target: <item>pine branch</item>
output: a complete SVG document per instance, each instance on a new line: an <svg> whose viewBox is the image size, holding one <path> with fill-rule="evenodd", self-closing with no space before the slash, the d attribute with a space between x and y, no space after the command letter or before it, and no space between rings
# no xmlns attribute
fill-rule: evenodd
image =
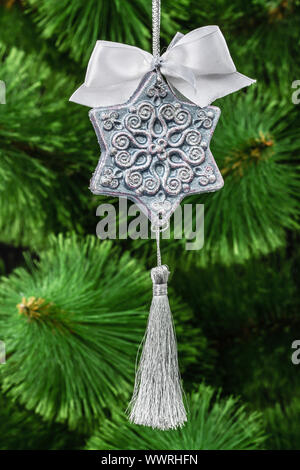
<svg viewBox="0 0 300 470"><path fill-rule="evenodd" d="M6 45L7 49L16 48L23 51L27 54L36 54L40 59L48 63L54 73L61 72L63 62L63 68L67 74L77 76L77 80L81 80L82 71L78 69L78 65L65 54L58 54L54 42L42 38L33 20L32 15L26 15L24 11L24 3L22 0L13 2L5 1L3 6L0 1L0 42Z"/></svg>
<svg viewBox="0 0 300 470"><path fill-rule="evenodd" d="M86 65L96 41L100 39L126 43L148 49L151 43L151 3L147 0L98 0L77 0L70 2L66 0L57 1L53 0L27 0L28 9L32 14L44 38L56 38L55 44L60 52L69 51L71 57L78 61L82 62ZM163 12L162 33L176 31L176 22L170 20L166 12Z"/></svg>
<svg viewBox="0 0 300 470"><path fill-rule="evenodd" d="M250 260L243 265L233 265L229 267L217 264L206 268L194 268L194 274L189 276L189 268L183 265L176 270L173 279L174 288L184 299L187 294L186 299L198 314L198 324L202 325L207 335L223 342L228 338L229 345L234 337L241 337L243 342L253 331L253 336L269 327L276 329L278 324L278 329L286 324L292 324L296 325L299 320L299 300L297 292L299 253L293 253L289 260L287 252L283 251L264 258ZM218 326L222 324L222 329ZM199 293L199 284L201 288Z"/></svg>
<svg viewBox="0 0 300 470"><path fill-rule="evenodd" d="M228 43L230 51L238 70L245 74L257 79L259 86L263 80L269 85L276 85L277 89L276 96L289 94L288 98L290 102L290 89L292 81L298 79L300 72L299 41L298 28L300 17L300 5L298 0L247 0L247 3L243 0L220 0L202 3L197 0L179 0L168 6L170 16L180 22L180 31L186 33L203 25L214 24L219 25Z"/></svg>
<svg viewBox="0 0 300 470"><path fill-rule="evenodd" d="M299 297L297 293L299 254L292 253L291 259L287 259L287 252L281 252L267 258L249 261L243 266L226 267L217 265L204 269L194 269L193 276L187 269L177 270L173 279L173 285L177 292L186 298L197 314L197 325L201 327L211 346L215 348L216 355L215 369L220 373L209 376L210 383L216 386L222 386L227 393L238 393L255 408L263 408L275 403L280 399L287 400L300 391L299 375L291 361L291 344L296 337L300 327L299 310ZM201 376L195 374L195 381L200 380Z"/></svg>
<svg viewBox="0 0 300 470"><path fill-rule="evenodd" d="M46 423L39 417L33 413L26 410L21 406L12 402L4 395L0 393L0 433L1 435L0 450L56 450L77 449L82 446L83 437L74 433L70 433L65 425L53 423Z"/></svg>
<svg viewBox="0 0 300 470"><path fill-rule="evenodd" d="M7 345L7 351L10 356L3 371L3 387L14 399L18 398L28 409L33 409L45 418L68 422L74 428L81 421L91 424L96 416L105 416L105 408L113 405L119 395L129 394L137 343L141 336L145 310L145 299L149 285L148 277L128 255L121 256L109 243L98 244L96 239L89 239L84 242L77 241L75 237L65 240L61 237L53 242L51 248L41 255L41 260L33 265L30 272L20 268L1 283L1 333ZM30 315L30 308L21 310L20 304L33 296L38 315Z"/></svg>
<svg viewBox="0 0 300 470"><path fill-rule="evenodd" d="M103 417L119 402L125 404L132 390L136 352L144 334L151 293L151 283L149 273L126 253L122 255L118 249L108 242L100 242L94 237L81 241L73 236L67 239L53 238L49 249L40 254L40 261L33 262L27 257L30 271L18 267L8 278L3 278L0 287L1 306L0 311L0 324L1 336L7 346L8 361L5 367L0 371L3 375L3 388L11 396L47 419L67 422L73 428L79 425L90 427L96 418ZM200 337L193 336L195 331L185 328L190 314L183 303L173 298L173 312L181 326L179 332L185 344L182 355L186 365L193 364L206 349L206 342Z"/></svg>
<svg viewBox="0 0 300 470"><path fill-rule="evenodd" d="M203 249L195 254L192 250L189 254L192 264L205 265L209 262L234 263L241 263L250 258L267 254L286 245L286 230L299 230L298 216L299 218L298 200L299 178L298 174L300 141L295 122L297 118L295 107L278 101L272 91L261 88L259 91L254 87L243 94L226 97L221 105L222 115L211 145L212 151L225 179L225 184L221 191L205 196L195 196L186 200L186 203L205 203L205 241ZM177 245L183 244L186 240L181 240Z"/></svg>
<svg viewBox="0 0 300 470"><path fill-rule="evenodd" d="M0 190L1 216L0 214L1 241L18 245L26 245L36 248L44 243L46 235L50 232L75 228L81 230L82 213L86 210L86 203L89 196L88 186L91 170L95 165L98 154L97 143L87 117L87 111L67 101L75 85L73 81L61 74L54 74L50 67L34 55L28 55L14 48L8 50L0 43L1 77L6 83L6 105L0 105L0 130L1 148L0 173L1 177ZM80 192L79 187L84 187L85 191Z"/></svg>
<svg viewBox="0 0 300 470"><path fill-rule="evenodd" d="M290 260L286 260L286 252L266 259L248 261L244 266L234 266L227 268L217 265L211 269L195 270L195 276L189 276L184 272L178 272L173 282L178 293L189 292L189 301L198 315L198 325L202 327L205 335L209 340L210 344L215 346L217 356L215 368L220 372L213 377L209 381L216 386L222 386L226 393L239 394L256 409L263 409L279 402L285 403L300 393L300 383L296 368L291 361L291 343L296 339L300 324L299 315L299 298L297 291L299 253Z"/></svg>
<svg viewBox="0 0 300 470"><path fill-rule="evenodd" d="M264 410L263 414L263 418L266 423L267 430L269 437L266 444L269 449L276 450L299 450L300 433L299 430L300 407L299 400L295 397L291 402L283 404L278 403L272 408L270 407Z"/></svg>
<svg viewBox="0 0 300 470"><path fill-rule="evenodd" d="M181 430L164 432L144 427L138 428L122 419L116 422L106 421L87 443L87 450L109 449L128 450L177 450L220 450L257 449L261 447L265 439L260 413L248 413L245 407L234 397L220 399L220 392L216 392L210 387L202 385L189 397L189 405L190 413L188 422Z"/></svg>
<svg viewBox="0 0 300 470"><path fill-rule="evenodd" d="M25 146L25 152L39 156L47 163L53 166L53 162L47 162L51 158L55 160L56 164L60 166L60 160L64 158L64 168L70 172L76 168L85 168L85 160L88 156L90 151L96 149L96 145L91 145L91 137L93 132L87 118L87 110L69 103L68 99L75 87L75 82L61 73L54 74L50 67L42 61L34 54L27 54L15 48L8 49L0 43L1 79L6 83L6 104L0 107L0 132L2 148L16 146Z"/></svg>

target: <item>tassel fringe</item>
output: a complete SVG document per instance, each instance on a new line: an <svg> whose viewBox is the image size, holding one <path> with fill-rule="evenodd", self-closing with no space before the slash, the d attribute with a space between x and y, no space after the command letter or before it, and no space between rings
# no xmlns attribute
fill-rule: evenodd
<svg viewBox="0 0 300 470"><path fill-rule="evenodd" d="M167 266L163 265L152 269L151 274L153 285L153 297L149 315L147 328L144 339L144 345L137 371L133 396L129 406L130 411L129 420L133 423L163 430L174 429L182 426L187 419L182 397L181 380L178 365L177 346L171 311L167 294L167 284L169 273Z"/></svg>

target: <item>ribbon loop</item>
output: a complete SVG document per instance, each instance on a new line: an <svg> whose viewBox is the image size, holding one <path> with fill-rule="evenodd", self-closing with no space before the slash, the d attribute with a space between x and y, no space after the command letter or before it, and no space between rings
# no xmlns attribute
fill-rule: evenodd
<svg viewBox="0 0 300 470"><path fill-rule="evenodd" d="M256 81L238 72L231 57L225 40L218 26L206 26L192 31L185 35L177 33L171 42L167 50L162 56L154 58L150 53L134 46L106 41L97 41L89 61L84 84L79 87L71 96L70 101L91 107L110 106L126 102L138 86L144 75L154 69L159 68L171 87L196 104L202 107L206 106L216 99L236 91L255 82Z"/></svg>

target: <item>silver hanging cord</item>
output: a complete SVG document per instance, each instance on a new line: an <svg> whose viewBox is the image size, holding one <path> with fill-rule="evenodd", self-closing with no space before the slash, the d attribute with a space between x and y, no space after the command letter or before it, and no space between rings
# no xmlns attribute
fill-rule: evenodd
<svg viewBox="0 0 300 470"><path fill-rule="evenodd" d="M152 39L153 53L154 61L159 61L160 55L160 27L161 5L161 0L152 0Z"/></svg>
<svg viewBox="0 0 300 470"><path fill-rule="evenodd" d="M151 231L155 233L156 242L157 252L157 265L159 268L162 264L161 259L160 240L160 233L166 231L169 227L169 220L162 225L158 223L156 224L152 223L151 226Z"/></svg>
<svg viewBox="0 0 300 470"><path fill-rule="evenodd" d="M160 242L160 228L161 227L157 226L156 231L156 236L157 254L157 266L161 266L161 259Z"/></svg>

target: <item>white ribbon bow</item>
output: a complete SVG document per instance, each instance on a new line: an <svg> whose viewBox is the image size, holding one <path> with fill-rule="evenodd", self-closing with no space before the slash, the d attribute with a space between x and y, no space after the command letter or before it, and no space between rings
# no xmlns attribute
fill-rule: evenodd
<svg viewBox="0 0 300 470"><path fill-rule="evenodd" d="M177 90L188 99L201 107L208 105L216 99L250 85L256 81L238 72L230 55L225 39L218 26L206 26L194 30L185 35L177 33L170 44L167 50L159 59L158 64L150 53L139 48L125 44L106 41L97 41L89 61L84 84L79 87L71 96L70 101L91 107L110 106L125 103L135 91L144 75L159 66L161 72L166 78L170 86Z"/></svg>

